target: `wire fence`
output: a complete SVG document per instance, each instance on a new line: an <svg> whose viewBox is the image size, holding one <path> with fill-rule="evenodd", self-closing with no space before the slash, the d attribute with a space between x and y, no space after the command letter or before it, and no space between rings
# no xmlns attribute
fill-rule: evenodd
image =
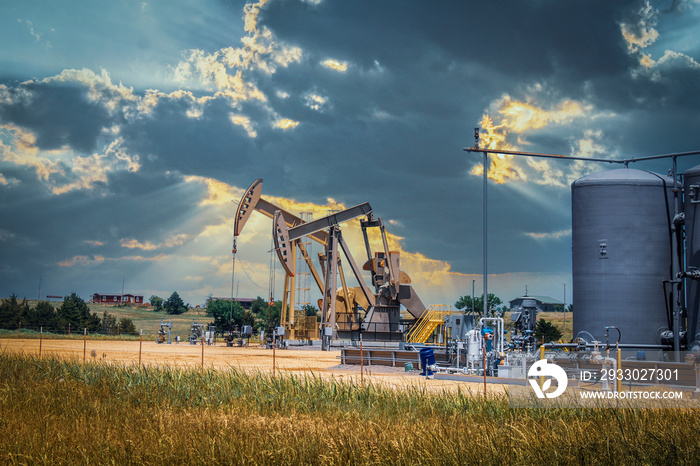
<svg viewBox="0 0 700 466"><path fill-rule="evenodd" d="M5 327L1 329L3 335L10 335L15 332L18 336L33 336L37 334L43 334L69 336L84 336L97 337L101 336L118 337L137 337L140 333L133 328L129 329L124 329L118 325L108 327L104 326L88 328L83 326L78 326L70 324L62 324L50 323L45 325L36 325L19 324L13 328Z"/></svg>

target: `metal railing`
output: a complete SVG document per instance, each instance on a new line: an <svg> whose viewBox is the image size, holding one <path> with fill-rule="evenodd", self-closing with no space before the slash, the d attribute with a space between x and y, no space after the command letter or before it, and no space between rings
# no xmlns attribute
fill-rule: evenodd
<svg viewBox="0 0 700 466"><path fill-rule="evenodd" d="M425 343L434 334L436 330L439 332L444 329L444 320L446 316L454 314L450 305L437 305L433 304L428 307L417 321L406 334L405 341L411 343ZM444 345L444 341L438 344Z"/></svg>

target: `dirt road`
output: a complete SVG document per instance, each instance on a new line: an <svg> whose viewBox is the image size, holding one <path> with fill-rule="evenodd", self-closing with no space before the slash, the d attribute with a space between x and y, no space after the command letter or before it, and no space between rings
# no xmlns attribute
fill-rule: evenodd
<svg viewBox="0 0 700 466"><path fill-rule="evenodd" d="M340 365L340 350L321 351L319 347L300 347L301 349L275 350L274 355L275 370L279 373L314 374L323 377L360 381L360 366ZM102 361L119 364L139 364L139 341L91 340L56 340L44 339L41 343L41 354L57 356L63 358L91 361ZM212 367L222 371L232 368L248 371L273 372L273 351L256 346L242 347L210 346L204 345L204 367ZM417 371L405 372L403 368L395 368L380 366L365 366L364 380L377 384L399 388L413 386L424 387L429 390L468 390L474 393L483 393L483 384L441 380L425 380ZM151 341L143 341L141 349L141 364L164 366L199 368L202 364L202 346L185 344L157 344ZM11 339L0 339L0 351L39 355L39 339ZM490 393L501 393L504 389L503 385L489 384L486 390Z"/></svg>

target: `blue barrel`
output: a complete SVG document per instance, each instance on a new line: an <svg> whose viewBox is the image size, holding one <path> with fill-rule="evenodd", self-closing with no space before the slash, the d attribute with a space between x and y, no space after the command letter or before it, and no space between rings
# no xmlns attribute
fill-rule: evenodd
<svg viewBox="0 0 700 466"><path fill-rule="evenodd" d="M420 354L421 366L423 370L421 375L426 376L432 376L433 372L427 367L435 364L434 352L432 348L420 348Z"/></svg>

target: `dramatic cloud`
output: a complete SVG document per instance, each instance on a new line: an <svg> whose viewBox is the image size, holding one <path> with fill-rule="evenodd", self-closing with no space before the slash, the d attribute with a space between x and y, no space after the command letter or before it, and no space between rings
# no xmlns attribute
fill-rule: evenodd
<svg viewBox="0 0 700 466"><path fill-rule="evenodd" d="M311 212L315 217L367 201L388 226L390 246L401 252L402 265L426 303L451 304L481 282L481 156L461 150L473 144L472 130L479 125L482 146L603 159L698 149L700 50L697 2L677 1L506 2L346 2L278 0L243 2L156 0L132 8L119 3L55 4L32 1L18 3L0 18L0 87L0 294L34 294L38 279L49 293L110 291L123 283L143 294L169 294L176 289L191 303L202 302L208 294L227 295L231 289L232 216L243 189L257 178L265 178L264 196L292 212ZM570 185L577 177L609 167L582 161L527 159L493 154L489 171L489 265L491 289L507 301L525 290L555 296L563 283L570 283ZM239 241L236 278L240 296L267 295L271 221L254 214ZM357 259L364 256L364 243L356 221L342 227ZM666 173L666 162L652 162L640 168ZM680 161L681 171L700 162L693 158ZM373 231L372 246L381 244Z"/></svg>

